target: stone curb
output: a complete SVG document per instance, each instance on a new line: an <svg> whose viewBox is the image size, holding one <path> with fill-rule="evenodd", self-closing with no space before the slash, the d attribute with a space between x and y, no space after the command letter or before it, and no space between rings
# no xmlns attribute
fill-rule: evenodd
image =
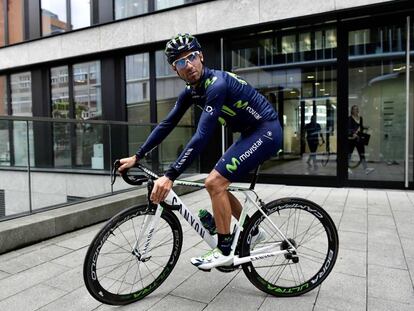
<svg viewBox="0 0 414 311"><path fill-rule="evenodd" d="M147 192L146 187L89 201L71 205L18 218L0 222L0 254L54 237L66 233L98 223L108 219L120 211L128 207L146 203L146 196ZM180 195L196 191L196 188L178 186L174 186L174 191ZM197 181L203 178L203 175L197 175L185 180Z"/></svg>

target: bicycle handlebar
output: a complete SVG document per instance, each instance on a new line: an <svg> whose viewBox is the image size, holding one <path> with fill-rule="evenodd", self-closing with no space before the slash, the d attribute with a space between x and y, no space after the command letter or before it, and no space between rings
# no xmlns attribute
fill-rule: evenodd
<svg viewBox="0 0 414 311"><path fill-rule="evenodd" d="M143 184L143 183L148 181L149 179L153 180L158 178L159 176L152 171L148 168L139 163L138 163L134 166L141 170L144 174L145 175L135 175L127 174L130 168L125 169L121 172L119 172L124 181L129 184L134 186L138 186ZM111 184L112 186L115 182L117 174L117 170L121 165L119 158L113 163L113 167L111 173Z"/></svg>

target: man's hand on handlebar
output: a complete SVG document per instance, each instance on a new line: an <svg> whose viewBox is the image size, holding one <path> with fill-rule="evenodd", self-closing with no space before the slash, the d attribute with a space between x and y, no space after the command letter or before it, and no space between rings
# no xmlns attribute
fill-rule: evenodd
<svg viewBox="0 0 414 311"><path fill-rule="evenodd" d="M120 159L121 166L118 169L118 170L120 173L124 170L128 168L130 168L134 166L138 161L135 154L133 156L125 158Z"/></svg>

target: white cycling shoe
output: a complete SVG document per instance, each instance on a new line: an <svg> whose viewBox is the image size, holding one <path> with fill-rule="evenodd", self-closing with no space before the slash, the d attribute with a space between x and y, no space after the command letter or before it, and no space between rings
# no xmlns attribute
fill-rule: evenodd
<svg viewBox="0 0 414 311"><path fill-rule="evenodd" d="M253 236L252 236L250 245L251 245L250 249L254 249L254 247L260 243L265 241L268 237L267 233L263 230L264 229L259 228L259 233Z"/></svg>
<svg viewBox="0 0 414 311"><path fill-rule="evenodd" d="M231 255L227 256L223 255L220 249L216 248L214 248L203 255L199 257L195 257L191 258L191 263L201 270L209 270L216 267L221 266L223 266L232 265L234 256Z"/></svg>

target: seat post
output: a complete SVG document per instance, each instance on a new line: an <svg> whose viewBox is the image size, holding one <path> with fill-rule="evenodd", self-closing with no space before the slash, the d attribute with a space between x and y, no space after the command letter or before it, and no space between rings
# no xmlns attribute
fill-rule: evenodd
<svg viewBox="0 0 414 311"><path fill-rule="evenodd" d="M261 165L259 164L256 168L252 178L251 183L249 188L250 190L254 190L256 184L258 179L260 167Z"/></svg>

